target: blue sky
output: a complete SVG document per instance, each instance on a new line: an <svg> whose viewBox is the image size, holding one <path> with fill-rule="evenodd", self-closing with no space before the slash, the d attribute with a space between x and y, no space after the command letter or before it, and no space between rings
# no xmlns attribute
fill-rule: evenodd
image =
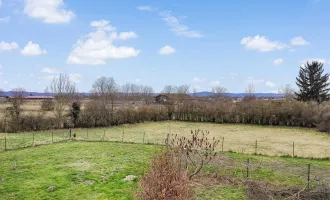
<svg viewBox="0 0 330 200"><path fill-rule="evenodd" d="M317 60L324 63L325 71L329 73L330 59L329 51L330 43L329 10L330 0L276 0L270 1L252 0L192 1L185 0L179 1L169 0L165 1L145 0L138 1L128 0L114 1L102 0L0 0L0 88L7 90L22 86L29 91L43 91L53 77L62 72L69 74L81 92L88 92L98 76L113 76L118 84L132 83L150 85L158 92L167 84L175 85L188 84L199 91L209 90L217 85L227 88L229 92L243 92L249 83L254 83L257 92L275 92L281 85L290 84L295 87L295 78L298 73L300 65L308 60Z"/></svg>

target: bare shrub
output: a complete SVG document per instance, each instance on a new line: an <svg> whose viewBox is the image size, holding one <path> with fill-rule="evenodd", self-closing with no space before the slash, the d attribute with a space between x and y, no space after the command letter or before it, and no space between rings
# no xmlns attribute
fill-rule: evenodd
<svg viewBox="0 0 330 200"><path fill-rule="evenodd" d="M42 101L41 105L41 109L44 111L53 111L55 107L55 102L52 100L47 100L49 99Z"/></svg>
<svg viewBox="0 0 330 200"><path fill-rule="evenodd" d="M219 142L219 140L215 140L215 137L211 140L208 139L209 131L196 130L191 132L191 139L187 138L184 136L180 137L176 134L171 136L175 136L170 139L169 136L166 140L166 144L175 152L178 152L179 154L180 163L183 163L184 169L188 169L189 173L189 179L198 174L204 166L210 162L216 155L215 149Z"/></svg>
<svg viewBox="0 0 330 200"><path fill-rule="evenodd" d="M142 190L138 195L138 199L149 200L187 200L192 199L192 195L189 186L189 179L187 173L178 166L175 162L173 158L173 153L166 151L160 154L159 156L155 157L151 164L150 171L145 174L139 183Z"/></svg>

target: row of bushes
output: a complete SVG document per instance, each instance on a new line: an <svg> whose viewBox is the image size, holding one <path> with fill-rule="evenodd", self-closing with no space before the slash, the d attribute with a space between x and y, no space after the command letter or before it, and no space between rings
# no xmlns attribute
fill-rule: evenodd
<svg viewBox="0 0 330 200"><path fill-rule="evenodd" d="M184 101L174 105L161 105L125 106L114 108L110 106L105 106L97 102L91 101L85 104L83 109L79 112L79 116L73 121L70 115L66 115L61 127L59 127L55 117L51 117L42 112L36 115L30 114L25 114L20 117L6 117L0 124L0 131L13 132L22 131L45 130L45 129L79 127L105 127L117 125L138 123L148 121L159 121L170 120L200 122L225 123L235 123L265 125L295 126L306 127L316 127L321 131L330 132L330 107L327 102L320 104L312 102L307 103L295 101L265 101L259 100L234 103L230 101Z"/></svg>

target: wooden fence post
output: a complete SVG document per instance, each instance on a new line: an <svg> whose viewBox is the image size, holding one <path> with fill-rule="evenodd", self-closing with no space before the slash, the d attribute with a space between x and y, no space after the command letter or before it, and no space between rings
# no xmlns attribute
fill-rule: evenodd
<svg viewBox="0 0 330 200"><path fill-rule="evenodd" d="M307 188L310 189L310 168L311 164L308 164L308 168L307 181Z"/></svg>
<svg viewBox="0 0 330 200"><path fill-rule="evenodd" d="M246 173L247 177L245 178L249 178L249 167L250 161L248 157L247 162L247 175Z"/></svg>
<svg viewBox="0 0 330 200"><path fill-rule="evenodd" d="M295 143L293 141L293 148L292 157L296 156L295 155Z"/></svg>
<svg viewBox="0 0 330 200"><path fill-rule="evenodd" d="M145 133L144 131L143 140L143 145L145 142Z"/></svg>
<svg viewBox="0 0 330 200"><path fill-rule="evenodd" d="M258 144L256 139L255 146L255 154L257 154Z"/></svg>
<svg viewBox="0 0 330 200"><path fill-rule="evenodd" d="M69 130L69 139L71 139L71 127Z"/></svg>

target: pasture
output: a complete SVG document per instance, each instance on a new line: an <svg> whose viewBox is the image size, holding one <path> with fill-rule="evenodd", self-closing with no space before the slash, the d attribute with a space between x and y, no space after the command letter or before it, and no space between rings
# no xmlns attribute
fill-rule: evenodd
<svg viewBox="0 0 330 200"><path fill-rule="evenodd" d="M251 154L255 153L259 154L275 156L292 155L300 157L306 157L321 158L330 157L330 139L329 134L319 132L312 129L302 128L280 127L228 124L195 123L169 121L165 122L155 122L118 126L106 128L78 129L72 129L72 135L75 134L75 140L102 141L120 141L136 143L143 143L164 144L164 140L168 133L173 134L184 135L189 137L191 130L200 129L210 131L209 138L215 137L221 141L217 150L222 151L222 142L223 138L223 150L237 152L247 154ZM7 149L14 149L28 146L48 143L52 143L52 134L53 136L53 142L69 139L69 130L49 130L51 131L32 132L12 134L8 133L0 133L0 150L4 150L4 138L6 137ZM294 153L293 150L293 142L294 144Z"/></svg>

